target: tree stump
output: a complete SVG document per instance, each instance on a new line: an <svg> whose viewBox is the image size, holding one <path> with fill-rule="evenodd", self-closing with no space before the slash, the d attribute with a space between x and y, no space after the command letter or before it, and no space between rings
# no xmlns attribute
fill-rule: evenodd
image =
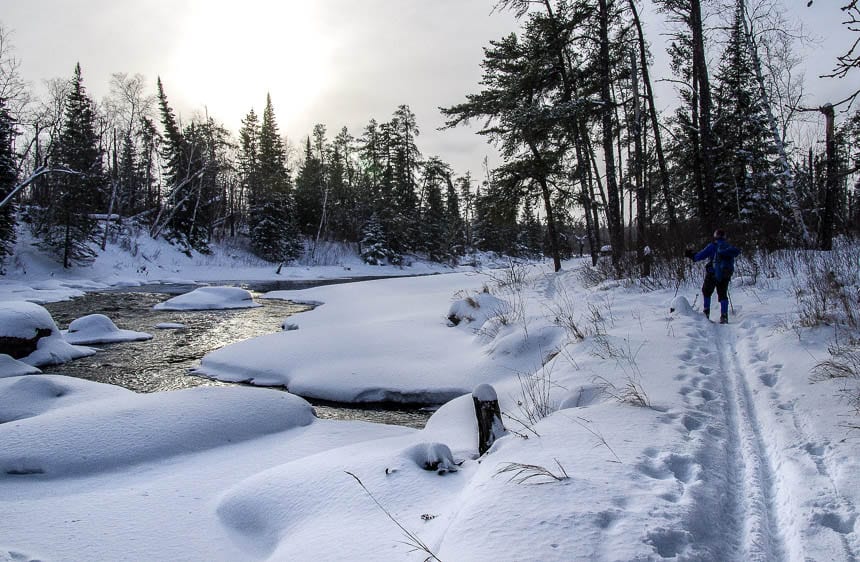
<svg viewBox="0 0 860 562"><path fill-rule="evenodd" d="M480 455L486 453L497 439L506 433L501 417L499 404L496 392L491 385L483 384L476 386L472 393L477 421L479 438L478 443L478 450Z"/></svg>

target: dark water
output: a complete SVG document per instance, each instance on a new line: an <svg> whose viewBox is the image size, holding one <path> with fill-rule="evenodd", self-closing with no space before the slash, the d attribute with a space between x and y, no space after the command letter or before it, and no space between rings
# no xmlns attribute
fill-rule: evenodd
<svg viewBox="0 0 860 562"><path fill-rule="evenodd" d="M177 294L186 292L195 287L158 285L87 294L69 301L45 304L58 326L63 330L76 318L97 313L106 315L120 328L151 333L154 337L148 341L92 346L100 350L98 354L60 365L42 368L43 372L69 376L121 386L137 392L160 392L200 386L224 386L229 384L190 374L189 370L197 365L204 355L221 347L246 339L279 331L284 320L292 315L309 310L309 306L272 299L255 299L264 306L249 309L206 311L173 311L153 310L153 306ZM317 403L315 407L319 418L360 420L422 428L431 414L424 410L404 410L381 407L371 409L353 408L348 406ZM322 283L283 282L276 288L291 289L310 287ZM183 329L156 329L157 324L176 323L184 325ZM273 290L271 284L248 284L253 289Z"/></svg>

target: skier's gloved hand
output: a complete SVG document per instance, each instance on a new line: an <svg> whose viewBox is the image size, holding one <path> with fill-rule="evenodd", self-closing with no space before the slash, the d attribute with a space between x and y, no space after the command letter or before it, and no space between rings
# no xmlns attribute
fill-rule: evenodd
<svg viewBox="0 0 860 562"><path fill-rule="evenodd" d="M690 249L686 249L684 253L685 257L691 260L693 260L695 256L695 252L694 251Z"/></svg>

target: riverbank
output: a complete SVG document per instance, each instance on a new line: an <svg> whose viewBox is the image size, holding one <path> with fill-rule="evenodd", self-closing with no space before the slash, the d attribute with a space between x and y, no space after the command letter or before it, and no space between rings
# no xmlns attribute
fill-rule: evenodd
<svg viewBox="0 0 860 562"><path fill-rule="evenodd" d="M281 266L258 259L242 249L213 243L211 254L186 255L176 247L162 240L153 240L143 235L133 240L134 248L123 248L110 243L90 266L65 269L55 260L41 252L27 231L21 230L13 255L0 278L0 300L25 300L42 304L75 297L87 292L159 284L191 287L203 284L255 285L264 290L277 289L279 284L293 284L305 281L316 281L411 276L474 270L471 266L453 267L412 257L400 266L376 266L363 263L354 248L338 244L325 244L312 261ZM492 256L476 256L477 261L490 267L494 265Z"/></svg>

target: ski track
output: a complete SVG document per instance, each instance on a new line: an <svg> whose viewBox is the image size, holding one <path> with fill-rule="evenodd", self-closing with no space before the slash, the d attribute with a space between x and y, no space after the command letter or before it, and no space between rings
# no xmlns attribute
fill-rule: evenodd
<svg viewBox="0 0 860 562"><path fill-rule="evenodd" d="M743 321L741 325L744 351L749 358L747 372L755 371L757 378L747 380L757 380L768 393L767 397L778 412L776 418L787 414L788 420L782 421L781 430L789 435L788 442L792 444L788 450L771 453L775 460L782 461L789 459L795 463L814 467L814 472L805 474L805 480L810 488L816 491L815 499L798 500L794 498L782 498L784 504L790 504L797 517L791 518L803 523L800 528L794 529L796 535L804 537L804 543L808 541L816 544L821 552L831 552L834 557L839 549L833 545L833 539L840 544L842 557L836 559L854 562L859 558L853 533L858 513L850 498L840 493L838 484L833 474L838 471L833 459L828 453L832 446L828 440L815 435L813 425L805 413L799 412L795 406L796 400L783 401L779 386L782 364L768 363L769 353L760 349L757 343L756 326L751 321ZM789 559L810 560L804 553L806 544L800 544L795 547L800 552L789 552Z"/></svg>
<svg viewBox="0 0 860 562"><path fill-rule="evenodd" d="M684 456L694 468L695 479L686 478L676 470L672 470L685 487L681 495L689 498L689 509L680 515L686 537L682 544L666 549L665 538L652 535L649 539L661 557L679 560L744 561L776 561L787 560L784 538L777 516L775 475L763 440L752 394L747 382L747 374L737 354L735 326L721 326L696 318L687 333L686 347L678 357L682 362L680 372L675 378L683 383L680 392L687 407L683 413L667 413L665 422L680 423L688 435Z"/></svg>
<svg viewBox="0 0 860 562"><path fill-rule="evenodd" d="M760 427L752 394L747 381L747 374L739 359L735 343L736 337L733 327L714 325L712 329L717 347L719 370L723 384L727 423L729 429L728 444L727 470L735 471L734 480L738 484L733 490L736 508L740 510L741 554L742 559L752 561L786 560L783 538L776 516L774 475L760 431Z"/></svg>
<svg viewBox="0 0 860 562"><path fill-rule="evenodd" d="M676 560L743 561L805 561L807 548L814 545L813 551L829 552L836 560L858 561L854 529L859 513L849 498L839 492L831 459L827 454L830 444L817 439L806 415L795 410L793 401L783 401L778 389L783 365L770 363L768 353L758 346L757 326L750 322L722 326L697 318L687 327L685 348L677 357L682 361L676 379L682 383L680 393L686 408L662 415L663 423L677 424L688 435L682 451L660 452L652 448L646 449L637 470L654 478L674 477L674 491L658 497L685 509L676 512L682 529L653 528L644 539L656 549L658 557ZM779 471L812 465L814 474L805 474L814 499L792 488L794 480ZM781 437L761 433L772 425Z"/></svg>

